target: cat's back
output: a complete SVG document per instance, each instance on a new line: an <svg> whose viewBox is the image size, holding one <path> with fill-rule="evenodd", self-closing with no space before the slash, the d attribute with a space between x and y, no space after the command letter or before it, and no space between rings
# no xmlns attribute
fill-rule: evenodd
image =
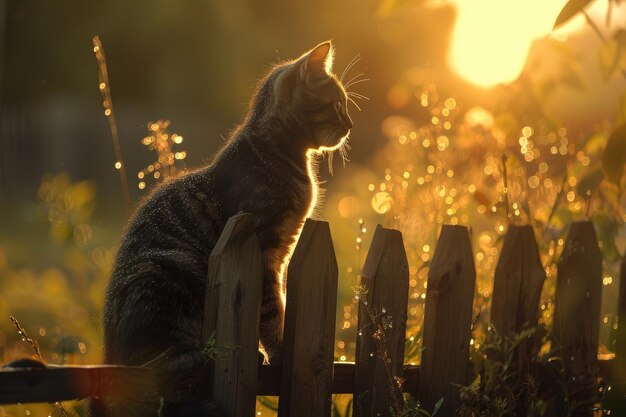
<svg viewBox="0 0 626 417"><path fill-rule="evenodd" d="M172 279L181 279L191 287L200 287L205 278L208 265L208 257L216 242L223 226L220 217L216 199L208 194L206 183L211 180L210 172L201 170L181 176L158 187L145 198L129 222L121 241L111 275L107 292L106 308L111 316L115 316L116 306L124 299L123 294L142 288L150 281L172 283Z"/></svg>

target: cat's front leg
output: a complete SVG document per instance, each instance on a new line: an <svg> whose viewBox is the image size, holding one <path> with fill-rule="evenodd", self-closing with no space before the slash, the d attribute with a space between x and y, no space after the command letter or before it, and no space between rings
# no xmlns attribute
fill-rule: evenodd
<svg viewBox="0 0 626 417"><path fill-rule="evenodd" d="M280 281L276 272L266 267L265 270L260 320L260 340L271 364L277 364L281 362L282 351L284 316L284 306L282 296Z"/></svg>

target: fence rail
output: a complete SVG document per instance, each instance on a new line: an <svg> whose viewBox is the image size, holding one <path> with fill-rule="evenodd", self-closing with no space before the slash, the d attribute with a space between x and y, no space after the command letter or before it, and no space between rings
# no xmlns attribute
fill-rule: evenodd
<svg viewBox="0 0 626 417"><path fill-rule="evenodd" d="M257 365L257 353L262 271L261 253L248 214L240 214L230 219L209 260L203 335L215 334L218 345L238 346L222 354L214 364L212 392L206 394L220 403L234 416L253 416L256 395L280 395L279 416L330 416L332 393L354 393L354 416L389 415L390 388L410 393L430 409L439 398L446 397L440 415L452 416L458 401L455 384L466 384L469 364L469 347L475 279L474 264L468 230L460 226L443 226L429 271L424 319L423 352L420 366L403 364L409 273L400 231L377 227L363 270L363 284L368 288L359 307L359 329L382 333L357 338L356 363L333 362L337 276L337 265L329 227L326 222L307 220L289 266L282 366ZM598 358L597 353L602 275L601 258L592 224L587 221L572 224L558 268L553 341L563 348L565 374L578 384L600 376L609 380L624 379L626 368L626 257L622 261L615 359ZM0 372L0 404L61 401L96 396L116 396L140 398L157 390L156 374L151 368L100 366L29 368L6 368ZM539 297L545 278L532 228L528 226L511 226L505 237L495 276L491 319L504 335L512 335L537 324L539 316ZM535 341L528 340L518 346L514 356L522 373L537 350ZM389 377L403 378L403 385L390 386ZM373 317L390 316L386 324L373 323Z"/></svg>

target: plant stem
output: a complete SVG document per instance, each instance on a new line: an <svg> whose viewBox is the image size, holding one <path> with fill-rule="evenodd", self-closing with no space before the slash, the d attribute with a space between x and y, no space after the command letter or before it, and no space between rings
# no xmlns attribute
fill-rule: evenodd
<svg viewBox="0 0 626 417"><path fill-rule="evenodd" d="M118 131L112 105L112 101L109 83L106 59L101 41L97 35L92 38L94 52L97 60L99 73L99 87L103 100L103 106L105 109L105 115L108 120L111 132L112 141L116 160L115 167L119 172L125 205L128 215L131 211L131 201L129 188L129 184L118 136Z"/></svg>
<svg viewBox="0 0 626 417"><path fill-rule="evenodd" d="M507 220L511 221L508 192L508 177L506 163L507 159L507 155L503 154L501 158L502 162L503 170L503 179L504 191L503 189L505 207Z"/></svg>

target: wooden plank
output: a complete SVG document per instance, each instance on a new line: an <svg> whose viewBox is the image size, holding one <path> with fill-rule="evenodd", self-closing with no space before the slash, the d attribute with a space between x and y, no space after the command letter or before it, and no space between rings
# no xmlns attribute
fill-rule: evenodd
<svg viewBox="0 0 626 417"><path fill-rule="evenodd" d="M280 397L278 414L282 417L321 417L330 415L333 372L334 340L338 269L328 223L307 219L288 267L287 298L285 317Z"/></svg>
<svg viewBox="0 0 626 417"><path fill-rule="evenodd" d="M157 396L157 391L156 373L154 369L143 367L134 367L110 365L106 366L65 366L61 367L49 366L45 368L3 368L0 372L0 404L51 402L71 400L90 397L121 397L135 400L152 399Z"/></svg>
<svg viewBox="0 0 626 417"><path fill-rule="evenodd" d="M149 368L106 365L98 366L70 366L42 368L0 368L0 404L51 402L72 400L90 397L152 398L157 389L156 374L154 370ZM259 364L258 371L257 395L271 395L276 396L280 394L281 367ZM355 368L354 363L344 362L334 362L333 393L352 393L354 389L354 378ZM405 365L403 372L405 380L402 391L412 393L418 392L420 367L416 365ZM613 359L599 359L599 376L609 379L613 369Z"/></svg>
<svg viewBox="0 0 626 417"><path fill-rule="evenodd" d="M333 367L333 373L332 394L351 394L354 392L355 368L354 362L334 362ZM258 385L257 395L262 396L276 396L280 395L280 379L281 368L277 366L265 365L260 365L258 375ZM416 392L418 387L419 365L404 365L403 370L403 375L405 382L402 387L404 392Z"/></svg>
<svg viewBox="0 0 626 417"><path fill-rule="evenodd" d="M615 357L611 375L608 380L613 384L613 391L612 397L616 399L611 409L612 415L626 415L626 252L621 262L620 281L620 285L618 298L617 319L615 333Z"/></svg>
<svg viewBox="0 0 626 417"><path fill-rule="evenodd" d="M535 327L538 323L540 297L546 274L541 263L532 226L521 226L511 225L506 233L500 256L495 272L491 312L491 321L500 335L504 337L511 338L525 329ZM515 361L520 378L524 379L530 360L536 353L537 344L533 342L536 338L532 337L520 342L515 353Z"/></svg>
<svg viewBox="0 0 626 417"><path fill-rule="evenodd" d="M620 286L618 300L618 316L616 333L615 358L614 381L626 382L626 252L621 262L620 281Z"/></svg>
<svg viewBox="0 0 626 417"><path fill-rule="evenodd" d="M362 284L366 293L359 303L358 332L356 347L356 362L354 380L354 417L377 416L389 416L392 409L399 415L403 407L402 388L399 382L403 375L403 371L409 276L407 260L401 233L397 230L383 228L378 224L365 263L362 275Z"/></svg>
<svg viewBox="0 0 626 417"><path fill-rule="evenodd" d="M334 365L333 393L346 394L354 393L355 363L346 362L335 362ZM260 365L258 375L258 388L257 395L279 396L280 392L280 367L267 365ZM420 369L420 365L404 365L403 374L405 381L402 387L404 392L413 394L419 391ZM613 359L599 359L599 376L606 378L610 375L613 368ZM552 376L546 375L545 379L552 378Z"/></svg>
<svg viewBox="0 0 626 417"><path fill-rule="evenodd" d="M468 231L466 227L460 226L444 225L441 232L428 274L427 291L424 319L423 347L418 397L425 408L431 412L440 398L445 397L439 412L444 416L453 415L459 404L458 393L454 384L468 384L469 344L471 331L472 309L476 274Z"/></svg>
<svg viewBox="0 0 626 417"><path fill-rule="evenodd" d="M598 246L593 225L590 221L572 223L558 266L553 332L555 347L560 349L566 376L569 381L570 405L581 404L593 397L598 366L597 359L601 293L602 289L602 256ZM591 415L590 407L583 405L572 411L573 415Z"/></svg>
<svg viewBox="0 0 626 417"><path fill-rule="evenodd" d="M263 266L262 255L253 226L251 214L239 213L229 219L209 259L209 268L203 334L203 340L207 340L214 333L219 352L213 367L212 399L219 404L233 417L252 416L255 410L259 335L259 319L262 294Z"/></svg>

